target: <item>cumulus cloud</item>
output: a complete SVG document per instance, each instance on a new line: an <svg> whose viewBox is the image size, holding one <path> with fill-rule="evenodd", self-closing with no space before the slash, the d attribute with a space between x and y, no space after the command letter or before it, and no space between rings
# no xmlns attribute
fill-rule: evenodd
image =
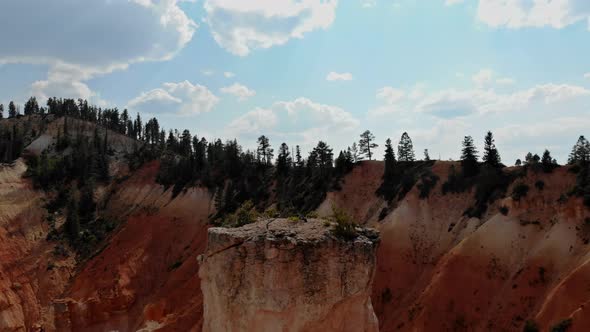
<svg viewBox="0 0 590 332"><path fill-rule="evenodd" d="M235 76L236 75L232 72L230 72L226 71L225 73L224 71L224 77L229 78L231 78Z"/></svg>
<svg viewBox="0 0 590 332"><path fill-rule="evenodd" d="M379 107L369 110L368 115L373 116L380 116L388 114L409 111L428 114L438 118L447 119L459 118L477 114L483 114L514 111L525 109L533 105L547 105L574 100L578 98L590 97L590 90L580 86L548 83L537 85L531 88L507 93L501 93L491 89L480 87L472 89L447 89L426 93L416 98L406 98L407 94L405 90L385 87L377 91L377 97L382 103Z"/></svg>
<svg viewBox="0 0 590 332"><path fill-rule="evenodd" d="M377 2L376 0L361 0L361 6L364 8L372 8L376 6Z"/></svg>
<svg viewBox="0 0 590 332"><path fill-rule="evenodd" d="M291 101L282 101L274 103L268 108L257 108L242 115L232 121L226 128L227 137L239 137L252 138L262 134L268 135L276 139L286 140L290 139L306 147L311 147L319 140L337 141L336 137L340 135L349 135L350 131L355 130L359 125L359 121L350 113L337 106L321 104L306 98L298 98Z"/></svg>
<svg viewBox="0 0 590 332"><path fill-rule="evenodd" d="M220 0L206 0L204 4L206 15L204 20L209 26L215 40L221 47L236 55L245 56L255 49L268 48L278 45L282 45L294 38L302 38L305 34L318 29L325 29L332 25L335 18L335 12L338 0L305 0L301 1L291 0L270 0L248 1Z"/></svg>
<svg viewBox="0 0 590 332"><path fill-rule="evenodd" d="M185 116L194 115L211 111L220 99L212 93L207 87L197 84L194 85L188 81L176 83L164 83L161 88L154 89L141 94L127 103L127 108L136 111L153 114L160 113L171 113Z"/></svg>
<svg viewBox="0 0 590 332"><path fill-rule="evenodd" d="M178 0L85 1L54 0L49 7L44 0L0 1L0 21L6 27L15 27L0 29L0 44L5 46L0 48L0 63L11 64L16 63L49 65L49 72L47 80L35 82L32 87L33 92L41 96L56 94L66 96L69 92L79 97L87 97L92 95L84 81L98 75L126 68L133 63L148 61L161 61L170 59L191 40L197 27L178 6ZM27 24L23 24L23 17L31 18Z"/></svg>
<svg viewBox="0 0 590 332"><path fill-rule="evenodd" d="M328 81L349 81L353 79L353 77L351 73L346 72L344 73L331 72L327 74L326 79Z"/></svg>
<svg viewBox="0 0 590 332"><path fill-rule="evenodd" d="M590 72L584 74L584 78L589 79L590 79Z"/></svg>
<svg viewBox="0 0 590 332"><path fill-rule="evenodd" d="M590 2L586 0L545 0L541 1L535 0L479 0L477 16L480 21L490 26L495 27L519 28L528 27L542 27L547 26L559 29L572 24L583 21L589 21L590 17Z"/></svg>
<svg viewBox="0 0 590 332"><path fill-rule="evenodd" d="M238 98L238 100L243 101L247 99L256 95L256 92L246 86L239 83L235 83L230 86L221 88L221 92L224 93L232 95Z"/></svg>

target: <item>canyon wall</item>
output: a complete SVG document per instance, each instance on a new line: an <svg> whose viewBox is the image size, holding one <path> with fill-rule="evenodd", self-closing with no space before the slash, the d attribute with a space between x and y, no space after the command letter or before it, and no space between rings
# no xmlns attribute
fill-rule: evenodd
<svg viewBox="0 0 590 332"><path fill-rule="evenodd" d="M296 221L285 219L262 220L239 228L209 228L207 252L201 257L202 262L199 272L204 299L204 318L203 331L378 331L378 325L370 299L371 288L376 264L375 255L379 235L374 231L367 230L353 240L343 240L332 235L330 224L322 220Z"/></svg>

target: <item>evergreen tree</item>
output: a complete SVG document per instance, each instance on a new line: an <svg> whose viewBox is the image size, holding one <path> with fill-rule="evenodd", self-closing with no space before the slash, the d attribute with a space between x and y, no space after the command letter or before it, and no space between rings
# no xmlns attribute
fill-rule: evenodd
<svg viewBox="0 0 590 332"><path fill-rule="evenodd" d="M501 161L500 156L495 144L492 132L488 131L484 139L484 150L483 161L488 165L494 167L498 167Z"/></svg>
<svg viewBox="0 0 590 332"><path fill-rule="evenodd" d="M413 161L415 160L415 156L413 148L413 144L411 139L407 133L408 132L404 132L401 137L398 146L398 160L401 161Z"/></svg>
<svg viewBox="0 0 590 332"><path fill-rule="evenodd" d="M550 153L546 148L541 159L541 163L542 167L545 172L550 172L554 169L556 165L553 163L553 159L550 154Z"/></svg>
<svg viewBox="0 0 590 332"><path fill-rule="evenodd" d="M4 111L4 105L0 103L0 119L3 119L4 115L3 113Z"/></svg>
<svg viewBox="0 0 590 332"><path fill-rule="evenodd" d="M78 239L80 230L80 225L78 213L78 204L75 199L71 197L68 204L67 209L67 215L66 220L64 225L68 239L72 242L76 241Z"/></svg>
<svg viewBox="0 0 590 332"><path fill-rule="evenodd" d="M530 152L528 152L525 157L525 165L533 164L534 162L533 154Z"/></svg>
<svg viewBox="0 0 590 332"><path fill-rule="evenodd" d="M468 177L477 174L478 170L478 163L477 165L478 159L477 150L475 146L474 142L471 136L465 136L462 145L461 163L462 165L464 175Z"/></svg>
<svg viewBox="0 0 590 332"><path fill-rule="evenodd" d="M315 154L317 157L317 166L321 169L329 169L333 167L333 150L329 146L329 145L322 141L319 141L317 145L314 149Z"/></svg>
<svg viewBox="0 0 590 332"><path fill-rule="evenodd" d="M9 109L9 118L13 118L17 116L17 112L16 107L13 101L10 101L8 109Z"/></svg>
<svg viewBox="0 0 590 332"><path fill-rule="evenodd" d="M264 135L263 135L258 138L257 158L260 164L261 163L267 165L267 166L272 164L272 160L274 155L274 151L270 146L269 139Z"/></svg>
<svg viewBox="0 0 590 332"><path fill-rule="evenodd" d="M521 166L522 165L522 161L519 159L517 159L515 163L515 166Z"/></svg>
<svg viewBox="0 0 590 332"><path fill-rule="evenodd" d="M39 113L39 106L37 101L35 97L31 97L25 104L24 110L24 114L27 115L35 114Z"/></svg>
<svg viewBox="0 0 590 332"><path fill-rule="evenodd" d="M424 161L428 161L432 160L430 158L428 149L424 149Z"/></svg>
<svg viewBox="0 0 590 332"><path fill-rule="evenodd" d="M394 174L395 173L395 169L396 159L394 151L391 140L389 137L386 141L385 145L384 164L385 162L384 179L386 180L390 179Z"/></svg>
<svg viewBox="0 0 590 332"><path fill-rule="evenodd" d="M302 168L304 165L304 161L301 155L300 146L296 144L295 164L295 166L298 168Z"/></svg>
<svg viewBox="0 0 590 332"><path fill-rule="evenodd" d="M371 159L372 161L372 156L373 154L372 149L374 149L379 146L377 144L373 142L375 140L375 136L368 130L364 131L360 136L361 137L359 141L360 153L366 155L370 161Z"/></svg>
<svg viewBox="0 0 590 332"><path fill-rule="evenodd" d="M584 164L590 162L590 143L582 134L572 149L572 151L569 156L568 160L568 164L572 165L577 163Z"/></svg>
<svg viewBox="0 0 590 332"><path fill-rule="evenodd" d="M348 173L348 171L352 170L353 166L353 164L352 160L346 151L340 151L339 155L338 156L335 161L335 168L336 174L341 175Z"/></svg>
<svg viewBox="0 0 590 332"><path fill-rule="evenodd" d="M288 146L286 143L282 143L279 149L279 153L277 159L276 166L277 170L277 174L281 175L285 175L288 174L292 161L289 150Z"/></svg>

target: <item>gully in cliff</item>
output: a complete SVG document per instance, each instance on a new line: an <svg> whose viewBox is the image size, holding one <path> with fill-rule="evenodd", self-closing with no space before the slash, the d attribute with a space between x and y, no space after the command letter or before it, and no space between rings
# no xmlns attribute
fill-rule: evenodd
<svg viewBox="0 0 590 332"><path fill-rule="evenodd" d="M379 235L376 231L357 227L355 237L343 238L335 235L332 224L324 220L311 219L306 222L286 219L263 220L237 228L210 228L208 234L208 247L206 253L199 258L201 263L199 272L204 300L204 331L378 331L378 324L370 298L376 263L376 251L379 241Z"/></svg>

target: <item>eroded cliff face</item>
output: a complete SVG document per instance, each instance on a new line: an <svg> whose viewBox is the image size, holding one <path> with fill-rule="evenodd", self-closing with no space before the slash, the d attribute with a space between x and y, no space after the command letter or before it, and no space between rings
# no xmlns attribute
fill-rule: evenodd
<svg viewBox="0 0 590 332"><path fill-rule="evenodd" d="M342 240L333 236L330 230L332 226L321 220L295 221L284 219L271 219L237 228L209 228L207 252L200 258L202 262L199 272L204 299L204 316L203 331L378 331L378 323L371 304L370 295L376 263L375 255L378 242L378 233L369 230L350 241Z"/></svg>
<svg viewBox="0 0 590 332"><path fill-rule="evenodd" d="M30 331L37 327L44 326L49 329L53 329L53 299L62 293L75 266L75 260L71 255L67 256L54 254L55 245L45 240L48 229L46 218L46 212L43 208L44 195L32 189L30 183L22 178L27 166L20 158L15 163L0 165L0 331Z"/></svg>
<svg viewBox="0 0 590 332"><path fill-rule="evenodd" d="M517 179L508 189L506 197L494 201L481 218L469 218L462 213L475 203L473 191L442 195L441 186L446 180L451 162L437 162L432 170L441 179L426 199L420 199L416 186L379 221L379 211L387 204L378 198L362 199L362 193L374 193L381 182L371 180L382 175L382 164L377 162L365 162L358 166L346 177L341 191L329 194L327 199L319 210L320 214L329 215L329 206L336 204L380 231L381 241L377 255L377 270L373 288L372 299L382 331L521 331L527 320L534 320L543 332L564 320L572 318L571 331L590 331L589 307L590 295L588 290L590 251L590 210L584 207L580 199L566 196L575 183L575 176L565 166L550 173L528 171L525 176ZM519 200L511 199L510 194L517 183L524 183L530 187L528 194ZM535 184L541 180L545 186L540 190ZM500 212L500 207L507 207L506 215Z"/></svg>

